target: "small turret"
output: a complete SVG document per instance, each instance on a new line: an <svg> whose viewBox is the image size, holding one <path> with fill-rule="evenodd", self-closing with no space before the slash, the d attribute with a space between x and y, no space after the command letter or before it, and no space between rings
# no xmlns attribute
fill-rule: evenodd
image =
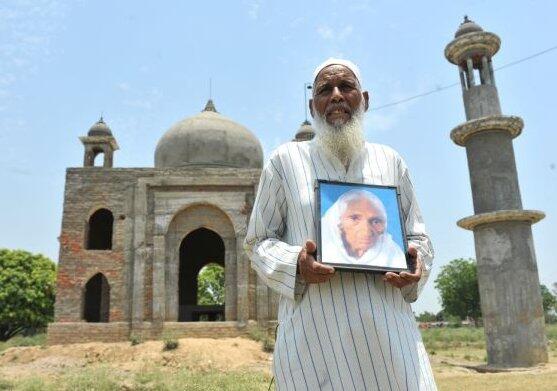
<svg viewBox="0 0 557 391"><path fill-rule="evenodd" d="M87 136L79 137L85 148L84 157L84 167L91 167L95 166L95 158L100 154L104 155L103 163L102 167L107 168L113 168L113 157L114 151L120 149L110 129L101 116L99 120L89 128Z"/></svg>

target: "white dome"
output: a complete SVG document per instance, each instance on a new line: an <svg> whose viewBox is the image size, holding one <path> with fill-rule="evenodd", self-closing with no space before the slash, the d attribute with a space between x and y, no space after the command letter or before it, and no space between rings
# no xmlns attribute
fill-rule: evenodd
<svg viewBox="0 0 557 391"><path fill-rule="evenodd" d="M191 166L191 165L214 166L245 168L262 168L263 154L260 142L248 129L217 112L211 100L209 100L204 110L195 116L184 119L176 123L162 136L157 145L155 153L155 167L161 168Z"/></svg>

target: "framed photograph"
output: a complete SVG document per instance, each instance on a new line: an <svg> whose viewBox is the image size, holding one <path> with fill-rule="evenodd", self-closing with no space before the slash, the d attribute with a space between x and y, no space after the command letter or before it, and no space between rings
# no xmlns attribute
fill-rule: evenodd
<svg viewBox="0 0 557 391"><path fill-rule="evenodd" d="M318 180L316 186L316 198L318 229L318 240L317 259L321 262L339 269L345 269L354 271L393 272L410 271L411 267L407 259L407 243L400 205L400 195L396 187Z"/></svg>

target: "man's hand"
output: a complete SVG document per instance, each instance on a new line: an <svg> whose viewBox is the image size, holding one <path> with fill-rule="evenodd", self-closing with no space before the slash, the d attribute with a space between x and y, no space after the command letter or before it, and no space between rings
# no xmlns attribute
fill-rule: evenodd
<svg viewBox="0 0 557 391"><path fill-rule="evenodd" d="M312 240L307 240L298 257L298 266L299 272L303 280L307 283L320 283L328 281L333 275L335 271L333 267L325 265L315 260L316 244Z"/></svg>
<svg viewBox="0 0 557 391"><path fill-rule="evenodd" d="M414 266L414 273L402 272L399 274L392 272L387 272L384 277L383 280L387 282L396 287L401 288L405 286L418 281L421 279L422 271L422 262L420 257L415 247L409 245L408 252Z"/></svg>

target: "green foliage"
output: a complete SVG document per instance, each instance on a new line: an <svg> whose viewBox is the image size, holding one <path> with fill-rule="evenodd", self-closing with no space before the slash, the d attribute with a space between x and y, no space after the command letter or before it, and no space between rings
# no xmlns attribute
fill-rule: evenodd
<svg viewBox="0 0 557 391"><path fill-rule="evenodd" d="M553 295L549 289L545 285L541 284L540 287L541 292L543 309L545 317L546 323L557 323L557 297Z"/></svg>
<svg viewBox="0 0 557 391"><path fill-rule="evenodd" d="M14 388L14 387L13 383L8 381L9 380L1 379L0 377L0 390L13 390Z"/></svg>
<svg viewBox="0 0 557 391"><path fill-rule="evenodd" d="M481 313L476 262L472 259L454 259L448 264L443 266L435 282L435 286L440 293L442 302L443 312L446 317L451 315L456 316L461 320L469 317L476 320L481 317Z"/></svg>
<svg viewBox="0 0 557 391"><path fill-rule="evenodd" d="M20 332L31 332L38 329L43 329L53 318L56 276L56 267L53 261L40 254L34 254L21 250L0 249L0 341L4 341Z"/></svg>
<svg viewBox="0 0 557 391"><path fill-rule="evenodd" d="M163 341L163 349L164 351L168 351L177 349L179 345L179 341L177 339L173 338L165 338Z"/></svg>
<svg viewBox="0 0 557 391"><path fill-rule="evenodd" d="M445 321L448 322L448 327L453 328L459 328L462 326L461 323L462 319L458 316L452 315L448 315L450 316L447 316Z"/></svg>
<svg viewBox="0 0 557 391"><path fill-rule="evenodd" d="M0 342L0 352L9 348L14 347L37 346L46 346L46 333L40 333L30 336L25 336L19 335L15 336L4 342Z"/></svg>
<svg viewBox="0 0 557 391"><path fill-rule="evenodd" d="M417 321L422 322L435 322L436 320L436 315L430 312L426 311L417 316L416 319Z"/></svg>
<svg viewBox="0 0 557 391"><path fill-rule="evenodd" d="M275 337L268 331L262 328L258 327L254 327L249 329L248 336L252 339L258 342L261 342L262 346L262 350L269 353L274 351L275 343Z"/></svg>
<svg viewBox="0 0 557 391"><path fill-rule="evenodd" d="M142 344L142 340L140 336L136 334L132 334L129 339L132 347L133 346L140 344L141 342Z"/></svg>
<svg viewBox="0 0 557 391"><path fill-rule="evenodd" d="M224 305L225 299L224 287L225 283L224 268L217 264L209 264L202 268L198 276L198 293L197 301L199 305Z"/></svg>

